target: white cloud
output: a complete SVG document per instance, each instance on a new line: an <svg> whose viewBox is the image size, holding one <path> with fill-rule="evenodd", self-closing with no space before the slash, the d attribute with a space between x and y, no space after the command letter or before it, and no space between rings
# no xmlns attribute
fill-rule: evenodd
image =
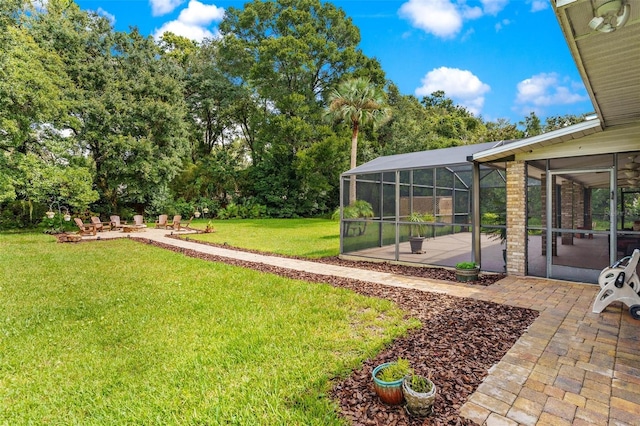
<svg viewBox="0 0 640 426"><path fill-rule="evenodd" d="M532 0L531 2L530 0L531 6L531 12L536 12L540 11L545 10L549 7L549 2L546 0Z"/></svg>
<svg viewBox="0 0 640 426"><path fill-rule="evenodd" d="M414 91L417 97L427 96L438 90L444 91L446 96L452 99L457 103L462 105L475 115L479 114L484 104L484 94L490 91L490 86L484 83L470 71L453 68L441 67L428 72L422 80L422 85Z"/></svg>
<svg viewBox="0 0 640 426"><path fill-rule="evenodd" d="M496 15L503 10L506 5L508 4L509 0L481 0L482 6L483 4L483 9L486 14L492 15Z"/></svg>
<svg viewBox="0 0 640 426"><path fill-rule="evenodd" d="M217 29L212 30L208 28L213 22L218 22L222 20L225 12L223 8L220 8L214 5L206 5L196 0L191 0L188 4L187 8L183 9L176 20L167 22L154 32L154 38L159 39L164 32L170 32L199 42L206 38L215 38L219 36Z"/></svg>
<svg viewBox="0 0 640 426"><path fill-rule="evenodd" d="M482 17L483 13L481 8L479 7L471 7L465 6L463 5L461 12L464 19L470 20L475 19Z"/></svg>
<svg viewBox="0 0 640 426"><path fill-rule="evenodd" d="M459 32L462 27L462 15L460 10L448 0L410 0L401 6L398 13L403 18L407 19L416 27L436 36L445 38L454 36Z"/></svg>
<svg viewBox="0 0 640 426"><path fill-rule="evenodd" d="M501 31L504 27L510 24L512 22L508 19L504 19L499 22L495 24L495 28L496 32L497 32Z"/></svg>
<svg viewBox="0 0 640 426"><path fill-rule="evenodd" d="M189 3L187 8L182 10L179 15L178 21L190 25L194 25L205 26L214 21L221 21L224 17L225 9L214 5L206 5L196 0L191 0Z"/></svg>
<svg viewBox="0 0 640 426"><path fill-rule="evenodd" d="M410 0L402 4L398 12L399 16L410 21L413 26L441 38L450 38L456 36L461 30L463 22L480 18L485 15L496 15L505 7L509 0L481 0L482 7L476 6L468 6L465 0Z"/></svg>
<svg viewBox="0 0 640 426"><path fill-rule="evenodd" d="M181 4L185 1L183 0L148 0L152 8L152 12L153 16L161 16L171 12L177 8Z"/></svg>
<svg viewBox="0 0 640 426"><path fill-rule="evenodd" d="M114 15L99 7L97 11L96 11L98 15L105 17L110 23L112 25L114 25L116 23L116 19Z"/></svg>
<svg viewBox="0 0 640 426"><path fill-rule="evenodd" d="M537 112L541 111L546 107L557 105L566 105L585 101L589 97L579 92L584 92L584 85L570 80L566 78L561 80L557 73L541 73L524 80L517 84L517 95L515 101L521 111L529 111L533 110Z"/></svg>

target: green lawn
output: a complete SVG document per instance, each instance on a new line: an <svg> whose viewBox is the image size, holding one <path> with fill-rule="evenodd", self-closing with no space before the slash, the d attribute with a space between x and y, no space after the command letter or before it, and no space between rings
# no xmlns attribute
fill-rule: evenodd
<svg viewBox="0 0 640 426"><path fill-rule="evenodd" d="M365 297L326 285L307 283L222 264L203 261L124 239L80 244L57 244L52 237L35 234L0 235L0 424L105 424L155 424L324 425L341 423L330 400L326 396L330 378L345 374L417 322L403 319L403 313L389 302Z"/></svg>
<svg viewBox="0 0 640 426"><path fill-rule="evenodd" d="M339 222L326 219L244 219L240 220L211 220L216 232L208 234L199 234L188 238L221 244L226 243L234 247L238 247L285 255L292 255L313 258L335 256L339 255ZM208 221L201 219L193 221L191 227L204 230Z"/></svg>

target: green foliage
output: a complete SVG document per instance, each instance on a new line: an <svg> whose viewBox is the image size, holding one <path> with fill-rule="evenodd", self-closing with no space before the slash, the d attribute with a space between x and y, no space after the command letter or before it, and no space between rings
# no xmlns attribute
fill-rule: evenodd
<svg viewBox="0 0 640 426"><path fill-rule="evenodd" d="M78 210L88 207L104 214L133 210L153 215L173 211L187 217L206 199L212 211L232 200L246 210L237 212L238 217L303 217L329 213L339 204L339 173L359 163L387 155L538 134L584 120L584 116L548 117L543 127L534 113L524 119L525 133L504 119L488 124L448 98L444 92L435 92L420 101L412 95L402 95L393 82L387 81L378 61L362 54L358 29L342 9L318 0L251 1L241 8L229 7L220 28L222 38L198 43L168 32L157 42L133 29L127 32L115 31L108 19L94 12L83 11L71 0L47 0L45 8L24 0L4 0L0 5L0 160L0 201L3 205L2 224L29 226L39 221L38 204L59 200ZM9 218L7 213L20 210L6 207L13 201L27 205L26 217ZM488 203L497 204L482 193L483 210ZM58 194L56 188L59 180L65 182ZM355 200L355 190L349 190L350 201ZM336 120L330 125L324 119L329 116ZM235 211L223 213L233 218Z"/></svg>
<svg viewBox="0 0 640 426"><path fill-rule="evenodd" d="M73 230L77 230L77 226L75 225L73 221L64 221L64 213L61 214L56 211L53 218L49 218L44 216L38 226L44 233L52 234L66 232Z"/></svg>
<svg viewBox="0 0 640 426"><path fill-rule="evenodd" d="M544 133L559 129L575 124L585 121L588 114L577 115L568 114L561 116L550 116L545 119L545 123L543 127L543 133Z"/></svg>
<svg viewBox="0 0 640 426"><path fill-rule="evenodd" d="M342 214L343 218L347 220L344 224L345 230L344 235L348 236L351 230L353 230L354 234L360 236L365 234L366 232L368 222L367 220L359 221L350 221L350 219L356 219L360 218L365 219L374 217L375 215L371 204L364 200L356 200L348 206L344 207ZM333 212L332 217L333 220L340 220L340 207Z"/></svg>
<svg viewBox="0 0 640 426"><path fill-rule="evenodd" d="M413 373L408 360L403 358L398 358L398 360L385 367L378 371L376 377L380 380L384 382L392 382L400 380L406 376Z"/></svg>
<svg viewBox="0 0 640 426"><path fill-rule="evenodd" d="M479 266L474 262L458 262L455 267L456 267L456 269L468 270L472 270L477 268Z"/></svg>
<svg viewBox="0 0 640 426"><path fill-rule="evenodd" d="M525 127L524 134L525 137L531 137L539 135L543 133L541 122L539 118L533 110L529 115L525 117L525 119L519 123L521 125Z"/></svg>
<svg viewBox="0 0 640 426"><path fill-rule="evenodd" d="M411 222L411 235L413 236L420 237L425 235L426 228L425 224L429 222L433 222L435 219L433 215L428 213L424 213L412 212L408 218L408 221Z"/></svg>
<svg viewBox="0 0 640 426"><path fill-rule="evenodd" d="M248 199L244 204L238 204L231 202L225 207L217 210L217 215L218 219L255 219L266 216L266 206L256 203Z"/></svg>
<svg viewBox="0 0 640 426"><path fill-rule="evenodd" d="M348 206L344 207L343 212L343 216L345 219L366 218L370 218L374 217L374 212L372 207L370 203L364 200L356 200ZM332 220L340 220L340 209L338 208L332 215Z"/></svg>
<svg viewBox="0 0 640 426"><path fill-rule="evenodd" d="M328 96L328 105L324 116L346 123L351 129L350 169L355 168L357 164L358 138L360 127L370 123L374 125L379 125L389 120L392 109L387 107L384 93L367 78L360 77L346 80L340 83ZM356 201L356 176L350 176L349 200L351 204Z"/></svg>
<svg viewBox="0 0 640 426"><path fill-rule="evenodd" d="M22 27L8 26L0 39L3 52L0 61L0 130L0 149L7 152L11 147L24 154L31 148L37 149L36 143L38 136L36 131L37 126L47 123L59 123L64 120L66 105L64 101L64 88L70 85L60 57L54 52L40 46L31 33Z"/></svg>
<svg viewBox="0 0 640 426"><path fill-rule="evenodd" d="M425 377L416 374L412 374L406 379L407 386L414 391L418 393L430 393L433 387L433 383Z"/></svg>
<svg viewBox="0 0 640 426"><path fill-rule="evenodd" d="M518 129L516 124L511 123L507 120L502 118L494 122L489 122L485 123L487 129L483 139L487 142L494 141L505 141L517 139L522 139L525 133Z"/></svg>
<svg viewBox="0 0 640 426"><path fill-rule="evenodd" d="M483 228L483 232L488 235L493 239L499 239L501 244L505 243L507 238L506 231L507 233L505 220L503 214L502 216L496 213L487 212L483 214L481 219L482 225L487 225L500 226L496 227Z"/></svg>
<svg viewBox="0 0 640 426"><path fill-rule="evenodd" d="M359 32L345 12L330 3L322 3L318 0L281 0L277 2L253 1L245 4L241 10L233 7L228 8L220 29L223 37L221 51L230 69L238 76L251 83L261 97L273 101L276 109L290 118L307 114L317 108L317 97L331 87L344 75L360 65L367 63L366 58L357 47L360 40Z"/></svg>
<svg viewBox="0 0 640 426"><path fill-rule="evenodd" d="M404 313L389 301L361 296L353 292L193 258L126 240L104 241L99 244L57 244L52 237L39 234L0 234L3 267L12 273L3 275L1 304L0 341L2 348L3 384L0 388L3 421L9 424L76 424L151 424L155 423L196 424L306 424L343 425L328 395L331 378L346 376L366 359L372 357L393 339L405 334L416 322L404 319Z"/></svg>

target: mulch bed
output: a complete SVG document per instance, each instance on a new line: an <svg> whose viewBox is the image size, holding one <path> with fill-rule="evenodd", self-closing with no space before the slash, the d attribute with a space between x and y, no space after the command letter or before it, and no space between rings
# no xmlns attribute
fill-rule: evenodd
<svg viewBox="0 0 640 426"><path fill-rule="evenodd" d="M203 260L222 262L300 280L327 283L337 287L348 288L360 294L391 300L423 323L421 328L410 331L407 336L397 339L373 359L366 360L360 368L344 379L336 379L330 395L338 404L341 415L354 425L471 425L475 423L459 416L459 409L486 376L490 367L499 361L538 316L537 311L492 303L403 288L390 287L379 284L332 276L306 273L268 265L211 255L158 243L142 238L134 239ZM430 376L438 389L433 413L427 418L410 417L401 406L389 406L380 402L373 389L371 377L372 370L381 363L395 360L399 357L407 358L416 373ZM330 258L321 261L366 269L421 276L443 280L452 272L439 268L425 268L369 262L353 262ZM488 275L489 279L481 283L487 285L504 276Z"/></svg>

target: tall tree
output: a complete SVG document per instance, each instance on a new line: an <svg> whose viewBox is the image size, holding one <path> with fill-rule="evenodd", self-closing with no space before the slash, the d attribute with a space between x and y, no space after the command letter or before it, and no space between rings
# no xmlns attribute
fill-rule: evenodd
<svg viewBox="0 0 640 426"><path fill-rule="evenodd" d="M320 105L320 95L335 84L345 73L354 72L356 68L370 62L357 47L360 40L359 30L342 10L329 3L322 3L318 0L287 0L271 1L257 0L244 5L244 9L229 8L220 27L223 38L222 51L230 65L228 69L255 88L262 98L270 100L278 111L288 116L298 116L310 113L309 109Z"/></svg>
<svg viewBox="0 0 640 426"><path fill-rule="evenodd" d="M430 136L429 149L433 149L453 146L474 144L480 142L483 134L485 133L485 127L481 119L477 118L465 108L454 103L453 100L447 97L444 91L437 91L423 98L422 103L425 106L428 119L428 124L431 134Z"/></svg>
<svg viewBox="0 0 640 426"><path fill-rule="evenodd" d="M543 130L540 119L533 110L529 115L525 117L524 121L521 121L519 124L525 127L524 134L525 137L530 137L539 135L543 133Z"/></svg>
<svg viewBox="0 0 640 426"><path fill-rule="evenodd" d="M350 167L355 168L357 164L358 137L360 126L369 123L376 125L382 124L390 118L390 110L386 105L384 93L370 82L369 78L356 78L344 81L334 90L329 95L329 105L326 112L328 116L338 120L342 120L349 124L352 130L351 141ZM349 200L350 204L356 201L356 183L355 176L351 176L350 183Z"/></svg>
<svg viewBox="0 0 640 426"><path fill-rule="evenodd" d="M377 61L367 59L357 47L360 40L359 31L345 13L331 4L317 0L289 0L271 1L257 0L246 4L242 9L229 8L220 29L223 36L220 45L221 69L230 80L242 87L241 102L235 103L234 113L250 152L252 162L244 176L242 190L267 206L268 211L281 216L309 214L317 203L309 198L327 191L308 191L310 181L300 174L311 172L309 158L315 151L311 148L325 139L326 135L321 125L324 106L323 96L342 79L366 70L371 72L376 81L383 80L383 74Z"/></svg>
<svg viewBox="0 0 640 426"><path fill-rule="evenodd" d="M74 120L68 124L79 149L89 153L93 161L95 185L106 205L104 209L116 210L123 204L133 205L141 211L157 193L161 193L180 170L187 145L185 134L185 104L176 61L163 58L152 37L143 37L135 29L128 33L114 32L108 20L96 14L81 11L75 3L62 0L48 0L46 10L32 13L29 17L31 31L39 44L50 46L62 58L66 72L73 82L66 92Z"/></svg>
<svg viewBox="0 0 640 426"><path fill-rule="evenodd" d="M588 114L577 115L570 114L558 116L550 116L545 119L545 123L543 129L544 133L548 132L562 128L585 121Z"/></svg>
<svg viewBox="0 0 640 426"><path fill-rule="evenodd" d="M506 118L501 118L493 122L486 122L486 132L483 139L487 142L497 141L506 141L516 139L521 139L525 134L517 128L517 125L510 122Z"/></svg>

